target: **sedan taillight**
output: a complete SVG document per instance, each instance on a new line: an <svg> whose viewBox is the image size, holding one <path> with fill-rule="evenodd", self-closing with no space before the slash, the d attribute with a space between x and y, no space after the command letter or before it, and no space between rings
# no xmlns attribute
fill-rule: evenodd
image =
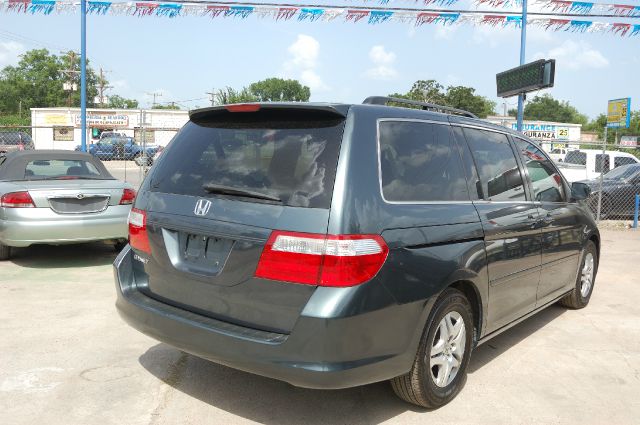
<svg viewBox="0 0 640 425"><path fill-rule="evenodd" d="M136 191L132 189L124 189L123 194L120 201L119 205L128 205L132 204L135 199L136 195Z"/></svg>
<svg viewBox="0 0 640 425"><path fill-rule="evenodd" d="M4 194L0 199L0 206L8 208L31 208L36 207L30 195L27 191L21 191L19 192L13 192Z"/></svg>

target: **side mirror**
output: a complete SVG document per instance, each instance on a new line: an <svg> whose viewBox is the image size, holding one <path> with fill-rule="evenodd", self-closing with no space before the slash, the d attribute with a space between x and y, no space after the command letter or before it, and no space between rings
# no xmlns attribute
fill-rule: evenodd
<svg viewBox="0 0 640 425"><path fill-rule="evenodd" d="M588 198L591 193L591 189L589 185L579 182L573 182L571 186L571 199L578 201L583 200Z"/></svg>

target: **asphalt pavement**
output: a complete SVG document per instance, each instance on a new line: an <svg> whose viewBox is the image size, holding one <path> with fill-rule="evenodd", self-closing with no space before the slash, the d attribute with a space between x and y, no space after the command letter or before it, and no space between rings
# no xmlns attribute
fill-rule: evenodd
<svg viewBox="0 0 640 425"><path fill-rule="evenodd" d="M140 424L381 424L617 424L640 424L640 231L604 230L601 264L590 306L575 312L555 305L481 346L473 354L465 387L457 398L439 410L425 411L398 400L386 382L346 390L324 391L295 388L285 383L245 373L199 359L142 335L125 324L114 310L115 292L111 264L116 255L111 247L99 244L58 247L43 246L16 250L14 260L0 263L0 424L65 424L135 425Z"/></svg>

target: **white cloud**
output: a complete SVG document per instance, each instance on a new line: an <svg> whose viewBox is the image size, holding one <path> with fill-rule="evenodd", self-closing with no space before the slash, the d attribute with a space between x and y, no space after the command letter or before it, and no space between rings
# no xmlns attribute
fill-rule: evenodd
<svg viewBox="0 0 640 425"><path fill-rule="evenodd" d="M512 43L517 40L519 44L520 36L520 31L513 28L495 28L489 25L479 25L481 26L474 27L472 39L474 43L493 48L495 48L502 44L509 42Z"/></svg>
<svg viewBox="0 0 640 425"><path fill-rule="evenodd" d="M287 48L291 58L284 63L284 75L298 78L302 84L309 86L314 91L321 91L329 89L322 79L316 71L320 49L320 44L315 38L303 34L299 34L295 42Z"/></svg>
<svg viewBox="0 0 640 425"><path fill-rule="evenodd" d="M9 65L14 65L18 62L19 56L26 51L25 46L18 42L14 41L7 41L5 42L0 42L0 68Z"/></svg>
<svg viewBox="0 0 640 425"><path fill-rule="evenodd" d="M370 78L380 80L391 79L397 76L397 72L393 65L396 59L395 53L385 50L384 45L377 45L372 47L369 53L369 57L374 66L366 71L365 75Z"/></svg>
<svg viewBox="0 0 640 425"><path fill-rule="evenodd" d="M551 58L556 59L557 65L563 68L572 70L594 68L592 69L605 68L609 66L609 61L600 51L595 49L587 42L580 40L581 41L566 40L560 45L551 49L547 53L539 52L534 55L534 59L547 58Z"/></svg>
<svg viewBox="0 0 640 425"><path fill-rule="evenodd" d="M457 32L460 27L459 25L437 25L435 31L435 38L443 40L451 40Z"/></svg>

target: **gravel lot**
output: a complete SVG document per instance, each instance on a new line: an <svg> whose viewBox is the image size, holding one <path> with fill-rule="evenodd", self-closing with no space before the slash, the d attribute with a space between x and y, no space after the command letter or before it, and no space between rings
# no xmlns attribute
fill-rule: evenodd
<svg viewBox="0 0 640 425"><path fill-rule="evenodd" d="M273 424L491 424L640 424L640 232L603 230L602 262L591 303L584 311L569 311L555 305L478 348L473 354L466 386L458 397L446 407L428 413L397 400L386 382L337 392L298 389L287 384L223 367L183 353L132 330L119 318L114 307L115 295L111 264L116 255L110 247L100 244L60 247L38 247L16 250L15 260L0 263L0 424L218 424L260 423Z"/></svg>

